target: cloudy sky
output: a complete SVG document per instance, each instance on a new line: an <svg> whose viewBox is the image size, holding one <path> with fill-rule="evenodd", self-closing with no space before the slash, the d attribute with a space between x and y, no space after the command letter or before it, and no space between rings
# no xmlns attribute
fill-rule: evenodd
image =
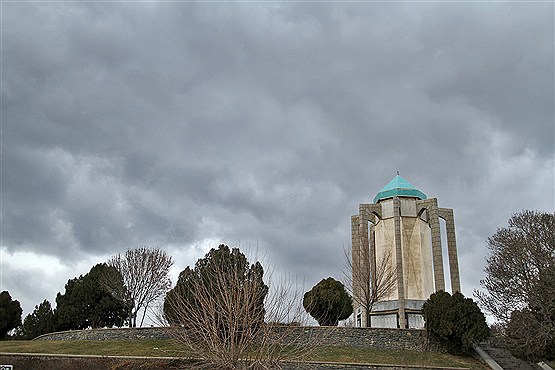
<svg viewBox="0 0 555 370"><path fill-rule="evenodd" d="M2 2L2 139L2 230L1 290L8 290L28 315L44 298L53 301L68 279L87 273L93 265L134 246L158 245L175 258L174 275L221 242L256 251L275 269L303 281L307 290L324 277L341 278L343 247L350 243L350 217L400 171L401 175L430 197L437 197L441 207L454 208L463 293L470 296L482 277L487 239L515 213L525 209L554 211L554 3L544 2L163 2L38 2Z"/></svg>

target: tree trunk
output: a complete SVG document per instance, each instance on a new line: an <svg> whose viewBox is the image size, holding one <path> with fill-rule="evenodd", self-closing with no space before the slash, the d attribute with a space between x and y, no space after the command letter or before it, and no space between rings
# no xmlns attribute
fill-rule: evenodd
<svg viewBox="0 0 555 370"><path fill-rule="evenodd" d="M133 309L131 308L129 312L129 328L130 328L134 327L133 322L134 322L133 317L134 319Z"/></svg>
<svg viewBox="0 0 555 370"><path fill-rule="evenodd" d="M372 327L371 322L371 312L373 307L373 303L369 304L366 310L366 320L367 327Z"/></svg>
<svg viewBox="0 0 555 370"><path fill-rule="evenodd" d="M145 318L148 307L148 303L144 308L144 310L140 324L140 328L141 327L143 326L144 318Z"/></svg>

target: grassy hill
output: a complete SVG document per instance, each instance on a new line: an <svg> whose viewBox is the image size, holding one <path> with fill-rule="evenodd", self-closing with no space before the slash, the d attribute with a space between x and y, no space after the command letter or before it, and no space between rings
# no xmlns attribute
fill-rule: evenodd
<svg viewBox="0 0 555 370"><path fill-rule="evenodd" d="M177 357L187 357L188 353L172 340L95 341L75 340L73 341L6 341L0 342L0 353L9 353L62 354L81 355L120 356ZM483 370L488 368L485 364L471 357L459 356L430 352L382 350L340 347L319 347L314 350L306 360L325 362L383 364L409 365L437 367L454 367Z"/></svg>

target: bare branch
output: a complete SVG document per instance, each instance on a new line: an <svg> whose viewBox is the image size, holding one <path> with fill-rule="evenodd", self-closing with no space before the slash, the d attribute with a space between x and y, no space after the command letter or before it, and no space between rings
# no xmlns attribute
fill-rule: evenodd
<svg viewBox="0 0 555 370"><path fill-rule="evenodd" d="M509 347L515 353L528 359L539 358L543 356L555 356L555 295L555 214L533 211L523 211L509 218L508 227L499 229L487 241L489 253L485 270L486 278L480 282L485 291L475 291L474 294L481 306L498 320L498 325Z"/></svg>
<svg viewBox="0 0 555 370"><path fill-rule="evenodd" d="M143 310L143 316L140 323L142 325L147 308L157 300L164 296L167 291L171 288L171 282L168 276L169 270L173 264L172 257L162 250L156 247L141 247L127 250L124 255L118 254L112 257L108 261L108 265L114 267L121 275L125 287L125 291L113 289L113 294L117 297L129 303L131 308L130 317L130 326L135 327L138 313ZM110 278L104 280L110 280Z"/></svg>
<svg viewBox="0 0 555 370"><path fill-rule="evenodd" d="M353 265L353 254L351 246L343 247L344 255L344 272L345 280L344 285L353 297L354 306L359 305L365 310L366 314L367 324L370 325L370 313L375 303L380 301L387 297L393 292L396 287L397 281L397 270L392 263L392 256L391 252L382 254L376 264L375 274L372 273L370 257L367 253L357 259L357 265Z"/></svg>
<svg viewBox="0 0 555 370"><path fill-rule="evenodd" d="M298 323L306 317L301 302L302 290L298 289L285 278L273 281L272 276L262 279L263 269L258 262L251 265L243 258L234 254L237 249L233 249L228 260L229 255L213 253L198 261L194 270L188 267L180 274L180 281L172 291L167 295L164 308L166 321L183 329L168 331L185 347L190 356L201 360L198 367L205 368L231 369L242 368L279 368L283 359L298 359L311 348L310 343L298 340L299 332L294 330L290 323Z"/></svg>

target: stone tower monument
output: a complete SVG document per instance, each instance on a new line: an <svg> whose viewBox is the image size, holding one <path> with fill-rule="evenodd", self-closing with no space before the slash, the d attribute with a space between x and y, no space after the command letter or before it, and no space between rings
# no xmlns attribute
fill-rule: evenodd
<svg viewBox="0 0 555 370"><path fill-rule="evenodd" d="M388 327L395 328L424 327L421 309L423 304L433 292L445 289L443 258L442 252L440 218L445 221L445 231L452 294L460 289L453 209L439 208L436 198L429 198L398 174L383 188L375 196L372 204L360 204L358 214L351 217L352 235L352 248L353 300L356 326ZM389 288L382 289L389 277ZM369 300L374 301L369 311L367 309Z"/></svg>

